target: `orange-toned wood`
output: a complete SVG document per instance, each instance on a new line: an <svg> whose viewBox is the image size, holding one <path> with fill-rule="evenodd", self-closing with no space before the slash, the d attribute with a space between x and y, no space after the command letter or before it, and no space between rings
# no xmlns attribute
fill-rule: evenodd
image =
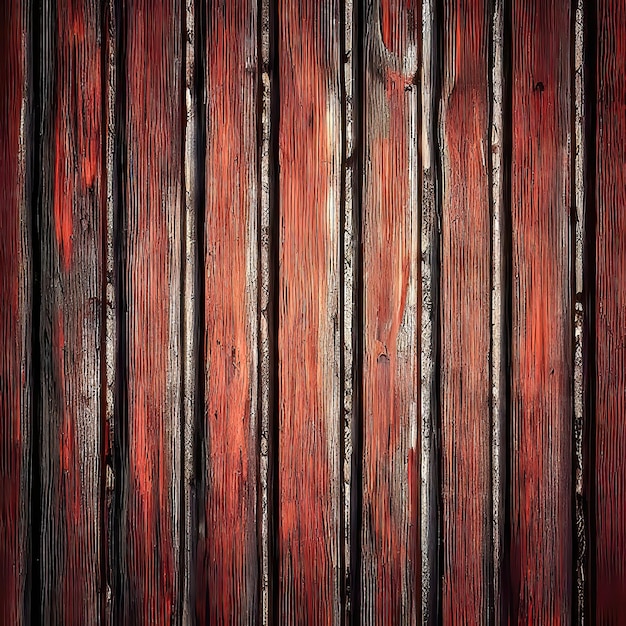
<svg viewBox="0 0 626 626"><path fill-rule="evenodd" d="M571 4L566 0L551 2L518 0L512 4L512 134L511 193L512 269L511 420L512 437L510 491L510 623L569 623L572 609L572 501L572 253L571 212Z"/></svg>

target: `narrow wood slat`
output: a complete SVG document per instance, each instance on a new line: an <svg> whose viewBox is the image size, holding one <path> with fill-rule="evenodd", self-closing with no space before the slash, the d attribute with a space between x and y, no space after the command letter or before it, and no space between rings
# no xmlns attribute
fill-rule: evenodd
<svg viewBox="0 0 626 626"><path fill-rule="evenodd" d="M124 18L126 51L124 60L126 161L125 177L124 236L125 262L123 295L125 302L122 337L117 340L124 344L126 376L125 424L119 428L125 438L123 475L115 479L123 494L119 563L121 584L117 622L167 624L177 622L180 603L179 576L179 529L181 509L181 326L182 126L184 119L182 93L182 5L180 0L127 0Z"/></svg>
<svg viewBox="0 0 626 626"><path fill-rule="evenodd" d="M596 259L595 304L596 361L595 466L595 554L591 555L595 562L595 622L599 624L618 624L623 620L626 607L626 567L624 557L626 553L626 466L623 459L626 448L626 190L626 164L624 104L626 100L626 3L622 0L603 0L597 3L597 93L588 95L596 98L596 206L597 216L595 240Z"/></svg>
<svg viewBox="0 0 626 626"><path fill-rule="evenodd" d="M512 276L512 362L511 366L512 442L510 579L511 583L510 622L551 623L569 622L572 609L572 341L572 243L570 207L571 169L571 9L569 1L516 0L512 6L512 153L511 178Z"/></svg>
<svg viewBox="0 0 626 626"><path fill-rule="evenodd" d="M27 48L30 37L30 1L3 2L0 15L0 136L0 538L0 625L17 625L29 623L29 613L27 581L29 566L30 483L31 413L31 345L32 261L30 219L31 185L28 161L32 156L30 77Z"/></svg>
<svg viewBox="0 0 626 626"><path fill-rule="evenodd" d="M442 174L441 351L441 391L443 542L443 622L448 623L481 623L489 616L491 556L491 422L490 418L491 248L491 227L489 197L490 132L489 121L489 23L486 2L446 0L443 9L443 87L440 111Z"/></svg>
<svg viewBox="0 0 626 626"><path fill-rule="evenodd" d="M257 124L256 115L257 85L257 2L230 0L224 3L207 3L206 77L207 95L206 122L206 203L204 215L204 296L205 300L204 347L206 369L203 426L202 460L196 590L196 616L199 623L224 624L256 624L259 608L259 547L257 542L258 421L258 246Z"/></svg>
<svg viewBox="0 0 626 626"><path fill-rule="evenodd" d="M368 2L365 18L364 87L363 270L364 325L363 390L363 434L361 606L360 622L364 624L415 623L419 612L418 587L420 578L418 517L420 481L420 455L418 445L418 366L419 222L418 99L420 91L415 75L418 70L421 16L419 3L385 0Z"/></svg>
<svg viewBox="0 0 626 626"><path fill-rule="evenodd" d="M279 125L279 204L280 216L279 247L278 414L279 426L278 493L279 622L286 624L338 624L340 617L340 556L341 474L339 444L341 428L339 363L340 357L339 277L340 265L341 108L340 8L338 0L324 0L315 3L282 0L278 3L280 120Z"/></svg>
<svg viewBox="0 0 626 626"><path fill-rule="evenodd" d="M101 605L101 412L101 311L103 187L100 19L99 3L77 3L67 0L54 3L44 2L42 21L42 100L43 108L41 230L41 318L40 331L41 377L40 445L41 521L41 615L42 623L99 624Z"/></svg>

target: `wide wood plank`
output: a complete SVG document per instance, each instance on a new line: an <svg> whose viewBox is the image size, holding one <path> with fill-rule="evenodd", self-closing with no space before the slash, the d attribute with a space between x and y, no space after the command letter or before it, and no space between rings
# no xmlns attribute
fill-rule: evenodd
<svg viewBox="0 0 626 626"><path fill-rule="evenodd" d="M624 116L624 104L626 100L626 2L622 0L603 0L597 3L597 94L588 95L596 98L596 221L595 248L596 254L595 309L596 358L595 469L595 554L591 555L595 562L596 578L593 593L596 603L595 622L599 624L617 624L623 621L626 608L626 468L624 453L626 446L626 149L626 120Z"/></svg>
<svg viewBox="0 0 626 626"><path fill-rule="evenodd" d="M443 8L444 32L443 85L440 113L442 178L441 345L441 392L443 543L443 622L448 623L482 623L489 614L491 569L491 439L490 400L491 266L491 227L489 197L489 22L486 2L446 0Z"/></svg>
<svg viewBox="0 0 626 626"><path fill-rule="evenodd" d="M206 30L206 203L204 213L204 351L206 367L203 420L203 438L200 483L199 535L197 553L196 616L199 624L256 624L259 608L259 548L257 544L258 408L258 314L258 199L256 133L257 68L256 1L227 0L223 3L208 2Z"/></svg>
<svg viewBox="0 0 626 626"><path fill-rule="evenodd" d="M30 623L27 582L29 566L30 483L31 409L31 305L32 301L31 192L29 160L32 156L32 103L29 86L30 73L26 48L32 34L30 28L30 1L22 0L13 2L3 2L0 11L0 83L3 89L0 98L0 538L0 624L10 626Z"/></svg>
<svg viewBox="0 0 626 626"><path fill-rule="evenodd" d="M516 0L512 7L512 151L511 180L512 278L512 357L511 370L512 442L510 579L511 583L510 622L537 623L569 623L572 607L572 340L572 243L570 207L571 169L571 69L570 53L571 9L569 1Z"/></svg>
<svg viewBox="0 0 626 626"><path fill-rule="evenodd" d="M361 608L360 622L366 624L415 623L419 615L418 587L420 578L418 517L420 481L420 455L418 445L418 368L419 222L418 171L419 87L417 77L419 53L420 3L409 1L382 0L368 2L365 15L364 88L363 259L364 334L363 345L363 434Z"/></svg>
<svg viewBox="0 0 626 626"><path fill-rule="evenodd" d="M278 495L279 622L283 624L338 624L340 617L340 523L341 505L339 368L340 334L339 305L341 152L340 11L339 0L323 0L317 3L282 0L278 4L280 122L279 129L279 244L278 417L279 422Z"/></svg>
<svg viewBox="0 0 626 626"><path fill-rule="evenodd" d="M180 0L127 0L124 17L126 52L124 61L126 161L125 177L124 236L125 255L123 329L118 341L124 345L126 376L124 423L118 430L124 439L122 475L115 478L123 494L119 563L121 584L115 621L119 623L147 623L163 625L177 622L179 609L179 531L181 508L181 333L182 125L184 121L182 91L182 8Z"/></svg>
<svg viewBox="0 0 626 626"><path fill-rule="evenodd" d="M101 600L101 391L101 324L103 187L100 16L100 4L61 0L55 3L44 2L42 21L41 93L43 108L41 228L41 293L40 354L41 358L40 445L41 523L41 623L95 624L100 622Z"/></svg>

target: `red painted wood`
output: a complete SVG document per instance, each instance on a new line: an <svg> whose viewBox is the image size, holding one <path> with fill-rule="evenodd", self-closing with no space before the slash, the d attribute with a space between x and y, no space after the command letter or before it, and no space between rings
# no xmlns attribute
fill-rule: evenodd
<svg viewBox="0 0 626 626"><path fill-rule="evenodd" d="M279 622L287 624L338 624L340 612L339 583L339 538L340 492L339 431L341 420L339 405L339 342L338 297L341 137L340 102L339 1L325 0L314 3L283 0L278 4L280 117L279 136L279 325L278 341L279 451L278 483L279 512L278 556L279 560Z"/></svg>
<svg viewBox="0 0 626 626"><path fill-rule="evenodd" d="M126 4L126 60L123 77L126 81L126 123L127 159L125 205L126 289L127 307L124 313L125 334L118 341L125 341L127 390L127 473L117 478L123 485L125 500L123 509L121 614L116 618L125 623L169 624L178 620L179 592L179 546L181 423L180 323L182 196L181 148L183 115L182 80L181 2L177 0L129 0Z"/></svg>
<svg viewBox="0 0 626 626"><path fill-rule="evenodd" d="M419 615L419 582L420 578L418 517L420 481L420 458L417 435L419 394L418 375L418 269L419 249L418 230L419 200L417 196L419 163L417 153L419 87L413 84L418 67L421 15L419 2L385 0L367 14L365 37L363 229L364 348L363 371L363 434L361 606L361 624L416 623Z"/></svg>
<svg viewBox="0 0 626 626"><path fill-rule="evenodd" d="M597 367L595 433L595 532L595 588L596 608L595 621L599 624L617 624L622 622L626 613L626 465L624 461L626 446L626 202L626 153L624 142L626 135L626 120L624 116L624 105L626 101L626 3L622 0L603 0L597 3L597 47L596 203L597 217L595 249L596 253L596 360Z"/></svg>
<svg viewBox="0 0 626 626"><path fill-rule="evenodd" d="M27 77L26 36L29 32L26 17L30 4L24 0L2 3L0 10L0 84L3 90L0 99L0 488L0 625L18 625L27 623L28 611L26 589L28 558L29 492L29 463L31 410L30 393L30 306L31 292L29 240L23 236L30 221L30 191L26 176L26 156L30 153L28 95L25 88Z"/></svg>
<svg viewBox="0 0 626 626"><path fill-rule="evenodd" d="M208 2L206 75L207 95L206 123L207 133L205 230L205 355L206 369L204 411L205 454L202 481L203 498L197 554L196 611L198 622L215 624L254 623L258 614L259 552L257 541L257 381L257 293L258 257L256 125L257 76L256 71L256 2L231 0L223 4Z"/></svg>
<svg viewBox="0 0 626 626"><path fill-rule="evenodd" d="M489 19L486 3L478 1L447 0L444 5L444 70L440 118L442 133L442 187L441 342L442 503L443 507L443 623L481 623L489 613L491 522L491 422L490 418L491 248L491 224L489 198Z"/></svg>
<svg viewBox="0 0 626 626"><path fill-rule="evenodd" d="M100 9L97 4L66 0L58 2L42 27L47 34L42 48L44 131L42 151L41 254L41 421L40 426L41 542L40 546L41 618L43 623L90 624L99 623L102 590L100 554L101 487L100 392L102 195L104 186L102 161Z"/></svg>
<svg viewBox="0 0 626 626"><path fill-rule="evenodd" d="M571 12L569 1L515 0L512 9L512 133L511 198L513 283L512 288L512 359L511 370L512 418L511 535L510 556L511 600L509 623L569 623L572 609L572 346L571 261L572 255L570 215L571 125Z"/></svg>

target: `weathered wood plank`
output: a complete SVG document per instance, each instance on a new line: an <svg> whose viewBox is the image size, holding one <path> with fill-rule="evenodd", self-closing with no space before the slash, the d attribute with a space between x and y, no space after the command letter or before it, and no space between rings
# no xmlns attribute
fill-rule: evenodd
<svg viewBox="0 0 626 626"><path fill-rule="evenodd" d="M181 331L182 144L182 126L184 119L182 91L182 2L178 0L127 0L124 21L126 50L124 76L126 80L125 123L126 149L124 228L125 268L123 337L126 375L124 472L115 479L123 494L119 561L121 585L117 622L169 624L179 619L180 600L179 579L179 529L181 509Z"/></svg>
<svg viewBox="0 0 626 626"><path fill-rule="evenodd" d="M257 96L257 2L231 0L224 3L207 3L206 81L207 89L206 127L206 195L204 239L205 356L206 370L203 420L204 438L201 482L196 591L196 616L199 623L224 624L256 624L259 610L259 548L257 542L258 410L258 213L256 100Z"/></svg>
<svg viewBox="0 0 626 626"><path fill-rule="evenodd" d="M30 623L29 591L27 587L29 550L30 501L31 401L31 352L32 254L31 209L32 189L29 177L33 146L32 126L31 73L28 60L27 47L31 37L29 0L3 2L0 11L0 83L2 87L0 100L0 426L0 564L0 624L17 625Z"/></svg>
<svg viewBox="0 0 626 626"><path fill-rule="evenodd" d="M41 618L43 623L95 624L100 622L101 600L101 394L101 323L103 186L100 9L98 3L80 3L62 0L56 3L44 2L42 18L41 93L44 114L43 123L41 182L41 304L40 331L41 377L40 445L41 521Z"/></svg>
<svg viewBox="0 0 626 626"><path fill-rule="evenodd" d="M531 623L569 622L572 608L572 340L572 240L570 207L571 169L571 7L567 0L548 3L537 0L516 0L512 7L512 125L511 212L513 277L512 294L512 361L511 365L512 445L510 574L511 588L510 622Z"/></svg>
<svg viewBox="0 0 626 626"><path fill-rule="evenodd" d="M283 0L278 3L280 120L279 131L279 204L280 208L279 265L278 395L279 443L278 480L279 496L279 622L287 624L337 624L340 618L340 556L341 474L339 449L342 418L340 410L340 316L339 311L341 144L340 8L338 0L326 0L316 3Z"/></svg>
<svg viewBox="0 0 626 626"><path fill-rule="evenodd" d="M596 355L595 474L595 558L595 622L601 624L617 624L623 620L626 607L626 570L624 556L626 552L626 465L623 458L626 445L626 269L626 163L624 103L626 99L626 4L623 0L603 0L597 3L596 120L596 221L595 248L596 252L595 311Z"/></svg>
<svg viewBox="0 0 626 626"><path fill-rule="evenodd" d="M446 0L443 7L443 84L440 110L442 178L441 345L441 390L443 549L442 614L444 623L481 623L489 616L491 576L491 429L490 406L491 260L491 232L489 194L489 37L490 27L487 3Z"/></svg>
<svg viewBox="0 0 626 626"><path fill-rule="evenodd" d="M364 92L363 253L364 341L363 374L363 514L361 581L361 624L413 623L418 619L419 549L418 517L420 480L420 456L418 446L418 330L419 258L418 141L419 89L415 75L418 70L420 14L419 2L369 1L365 18L364 66L365 76Z"/></svg>

